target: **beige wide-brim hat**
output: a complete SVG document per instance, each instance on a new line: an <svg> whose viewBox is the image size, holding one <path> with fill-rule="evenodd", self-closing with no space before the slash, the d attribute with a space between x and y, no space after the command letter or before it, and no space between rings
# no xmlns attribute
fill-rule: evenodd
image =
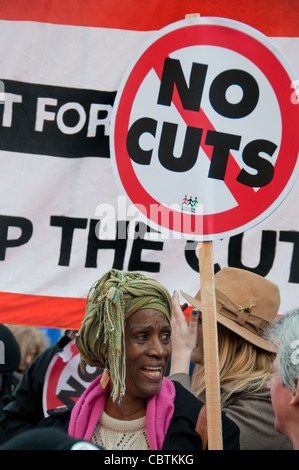
<svg viewBox="0 0 299 470"><path fill-rule="evenodd" d="M246 270L225 267L214 275L215 289L217 320L222 325L256 346L270 352L276 352L275 346L269 341L262 337L267 327L276 317L278 313L280 305L280 293L277 285L263 277ZM202 312L201 297L200 291L193 297L181 291L181 293L188 302Z"/></svg>

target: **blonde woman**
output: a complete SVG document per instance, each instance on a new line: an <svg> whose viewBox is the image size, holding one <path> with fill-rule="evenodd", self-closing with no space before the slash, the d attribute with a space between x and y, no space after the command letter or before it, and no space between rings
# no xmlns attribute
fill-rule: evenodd
<svg viewBox="0 0 299 470"><path fill-rule="evenodd" d="M291 441L274 429L274 416L267 384L272 375L272 363L276 355L274 345L262 337L265 329L276 317L279 309L280 301L279 289L275 284L262 277L247 271L234 268L224 268L215 275L216 304L218 332L219 366L222 411L237 424L240 430L240 450L293 449ZM197 310L190 315L190 323L187 325L179 303L178 293L173 294L172 340L171 377L190 389L190 383L188 374L190 358L196 365L192 374L191 390L201 401L205 401L205 383L204 374L203 339L201 320L200 290L194 297L181 293Z"/></svg>
<svg viewBox="0 0 299 470"><path fill-rule="evenodd" d="M6 325L13 334L19 346L21 354L21 360L19 365L17 371L23 374L27 368L31 363L39 354L45 350L48 345L48 342L45 336L40 329L34 326L14 325Z"/></svg>

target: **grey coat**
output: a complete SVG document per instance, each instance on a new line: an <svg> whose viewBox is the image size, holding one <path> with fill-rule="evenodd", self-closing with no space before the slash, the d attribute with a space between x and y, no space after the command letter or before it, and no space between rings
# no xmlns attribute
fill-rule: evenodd
<svg viewBox="0 0 299 470"><path fill-rule="evenodd" d="M274 414L271 402L270 392L266 389L258 393L242 393L234 395L222 410L239 427L240 433L240 450L293 450L293 446L289 438L277 432L274 428ZM188 374L176 374L168 378L181 383L185 387L190 390L190 379ZM204 397L200 396L199 398L204 402Z"/></svg>

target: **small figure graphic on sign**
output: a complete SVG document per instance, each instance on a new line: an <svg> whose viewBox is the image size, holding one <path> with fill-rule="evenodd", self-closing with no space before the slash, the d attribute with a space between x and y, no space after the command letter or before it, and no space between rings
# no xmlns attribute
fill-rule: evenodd
<svg viewBox="0 0 299 470"><path fill-rule="evenodd" d="M185 195L184 199L183 197L182 205L187 205L188 203L187 195Z"/></svg>
<svg viewBox="0 0 299 470"><path fill-rule="evenodd" d="M195 197L195 200L191 202L192 209L194 207L195 207L195 209L198 203L197 197Z"/></svg>
<svg viewBox="0 0 299 470"><path fill-rule="evenodd" d="M182 210L186 210L189 212L195 213L196 211L197 205L199 201L198 202L197 195L193 201L193 196L190 196L188 200L187 196L186 194L182 201ZM184 207L185 206L187 207Z"/></svg>

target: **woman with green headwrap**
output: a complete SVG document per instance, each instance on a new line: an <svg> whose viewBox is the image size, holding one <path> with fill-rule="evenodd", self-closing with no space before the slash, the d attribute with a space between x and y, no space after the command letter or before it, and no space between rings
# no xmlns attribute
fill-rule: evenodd
<svg viewBox="0 0 299 470"><path fill-rule="evenodd" d="M70 411L67 407L57 410L42 422L41 426L57 424L66 430L74 438L92 442L105 449L122 450L185 450L199 450L203 447L201 439L195 428L198 414L202 406L201 402L179 384L171 381L164 376L171 353L171 328L170 324L172 305L170 294L161 284L138 273L125 273L110 269L93 287L88 297L86 313L76 340L76 344L83 361L89 365L104 368L105 372L91 383ZM238 448L238 430L232 422L224 419L225 440L227 448Z"/></svg>
<svg viewBox="0 0 299 470"><path fill-rule="evenodd" d="M168 339L164 343L168 353L163 365L166 367L171 351L170 332L170 317L172 306L171 298L168 292L161 284L138 273L123 273L115 270L111 270L97 282L92 290L86 310L86 314L76 341L77 347L83 360L90 365L109 369L112 387L113 402L117 397L120 401L125 392L126 359L125 340L125 326L132 315L139 310L151 309L162 313L163 322L167 325L164 335Z"/></svg>

